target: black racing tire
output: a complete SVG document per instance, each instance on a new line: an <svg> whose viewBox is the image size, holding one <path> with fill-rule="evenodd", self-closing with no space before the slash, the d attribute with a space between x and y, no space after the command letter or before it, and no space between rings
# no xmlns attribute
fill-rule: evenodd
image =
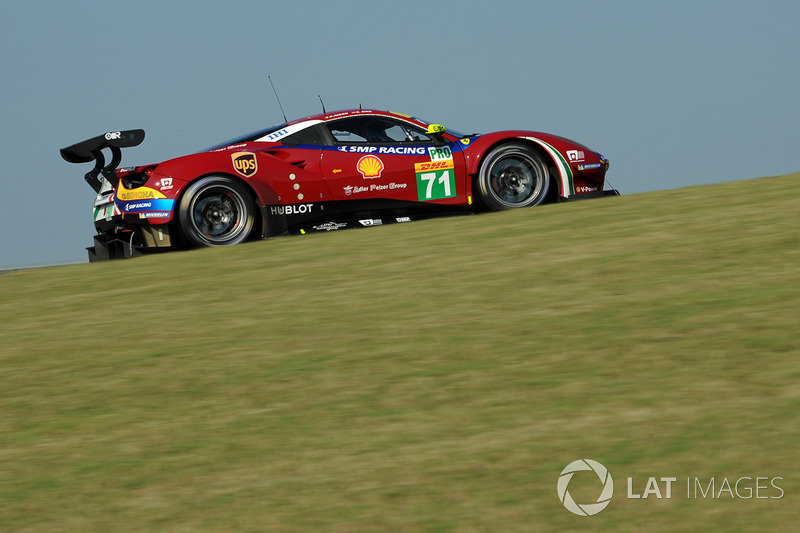
<svg viewBox="0 0 800 533"><path fill-rule="evenodd" d="M248 187L235 179L224 176L207 176L191 184L185 191L180 201L178 212L178 219L181 233L188 244L199 247L231 245L242 243L249 238L255 225L257 208L253 196Z"/></svg>
<svg viewBox="0 0 800 533"><path fill-rule="evenodd" d="M530 146L520 143L507 143L496 147L487 154L481 164L477 180L477 192L480 200L488 209L496 211L540 205L547 196L551 184L547 165L541 155Z"/></svg>

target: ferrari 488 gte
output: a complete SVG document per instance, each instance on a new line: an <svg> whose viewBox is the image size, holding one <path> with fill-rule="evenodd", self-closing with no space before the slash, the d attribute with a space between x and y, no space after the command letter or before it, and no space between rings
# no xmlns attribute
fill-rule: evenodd
<svg viewBox="0 0 800 533"><path fill-rule="evenodd" d="M137 146L144 140L144 130L112 131L60 150L63 158L70 163L95 163L85 178L97 194L93 205L96 234L88 255L91 261L121 258L164 249L237 244L252 239L412 221L437 216L536 206L542 203L615 195L617 190L604 190L608 159L580 144L555 135L521 130L466 135L407 115L376 110L359 109L317 115L273 126L220 144L209 149L156 164L119 169L122 148ZM105 149L110 152L111 160L106 164Z"/></svg>

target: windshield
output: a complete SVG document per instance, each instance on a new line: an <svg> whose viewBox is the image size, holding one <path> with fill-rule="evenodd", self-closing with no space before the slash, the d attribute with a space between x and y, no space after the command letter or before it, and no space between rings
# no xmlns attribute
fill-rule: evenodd
<svg viewBox="0 0 800 533"><path fill-rule="evenodd" d="M282 124L277 124L269 128L260 130L241 136L237 137L202 150L202 152L206 152L221 149L229 146L253 141L281 129L286 127L287 123L280 123Z"/></svg>

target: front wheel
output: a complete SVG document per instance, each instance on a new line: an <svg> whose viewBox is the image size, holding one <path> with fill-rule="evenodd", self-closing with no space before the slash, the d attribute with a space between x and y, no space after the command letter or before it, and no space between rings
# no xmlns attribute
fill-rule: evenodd
<svg viewBox="0 0 800 533"><path fill-rule="evenodd" d="M209 176L199 180L188 187L180 201L178 216L182 234L192 245L204 247L239 244L249 238L255 223L255 203L251 194L247 187L234 179L223 176Z"/></svg>
<svg viewBox="0 0 800 533"><path fill-rule="evenodd" d="M527 145L519 143L510 143L499 146L488 153L481 165L478 177L478 194L484 205L491 210L501 210L539 205L545 198L549 190L550 181L547 166L539 153Z"/></svg>

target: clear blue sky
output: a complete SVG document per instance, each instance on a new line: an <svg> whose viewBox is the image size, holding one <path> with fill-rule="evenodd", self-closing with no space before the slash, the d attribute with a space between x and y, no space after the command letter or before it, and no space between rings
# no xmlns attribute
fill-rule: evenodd
<svg viewBox="0 0 800 533"><path fill-rule="evenodd" d="M607 156L611 162L609 181L625 195L800 171L797 148L800 135L799 2L719 0L501 1L469 0L450 2L317 1L79 1L31 0L6 4L0 23L3 75L1 149L3 205L0 222L0 267L84 260L93 231L90 208L95 193L81 179L89 165L69 165L58 156L61 147L110 130L142 128L148 133L144 145L125 151L122 165L145 164L192 152L221 141L283 120L266 77L271 75L290 120L321 111L317 95L322 95L328 110L365 106L411 113L465 132L523 128L570 136Z"/></svg>

